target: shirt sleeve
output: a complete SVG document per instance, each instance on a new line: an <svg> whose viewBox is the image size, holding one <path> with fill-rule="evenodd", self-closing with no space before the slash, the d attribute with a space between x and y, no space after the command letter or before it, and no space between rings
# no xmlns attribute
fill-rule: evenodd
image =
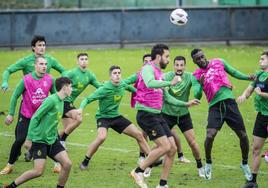
<svg viewBox="0 0 268 188"><path fill-rule="evenodd" d="M11 74L18 71L23 69L24 67L23 59L20 60L16 62L17 63L11 65L3 72L2 79L2 83L7 83L9 79L10 74Z"/></svg>
<svg viewBox="0 0 268 188"><path fill-rule="evenodd" d="M168 86L172 85L170 83L170 81L155 80L155 78L154 74L153 69L150 65L147 65L143 67L142 72L142 77L145 84L148 88L160 88Z"/></svg>
<svg viewBox="0 0 268 188"><path fill-rule="evenodd" d="M132 75L123 80L126 84L133 84L137 81L138 75L137 77L137 73L136 73Z"/></svg>
<svg viewBox="0 0 268 188"><path fill-rule="evenodd" d="M224 65L224 67L225 71L233 77L234 77L241 80L249 80L249 79L248 75L245 74L237 70L228 64L225 60L221 59Z"/></svg>
<svg viewBox="0 0 268 188"><path fill-rule="evenodd" d="M52 68L56 70L57 71L62 74L64 71L65 73L65 68L57 61L59 60L54 59L56 58L51 57L53 63L52 64Z"/></svg>
<svg viewBox="0 0 268 188"><path fill-rule="evenodd" d="M48 113L54 106L54 101L52 100L47 100L48 98L45 100L44 100L40 107L39 107L32 117L30 122L29 129L30 130L32 126L37 126L40 121L43 116L44 118L44 115ZM28 132L29 134L29 131Z"/></svg>
<svg viewBox="0 0 268 188"><path fill-rule="evenodd" d="M9 115L10 115L14 116L17 102L18 98L21 96L25 89L24 83L23 79L21 79L13 93L11 97L10 105L9 110Z"/></svg>
<svg viewBox="0 0 268 188"><path fill-rule="evenodd" d="M102 83L99 82L96 77L95 74L90 75L92 76L91 79L92 79L91 84L92 85L96 88L98 88L102 86Z"/></svg>
<svg viewBox="0 0 268 188"><path fill-rule="evenodd" d="M133 93L136 92L136 88L130 85L126 85L125 88L126 90Z"/></svg>
<svg viewBox="0 0 268 188"><path fill-rule="evenodd" d="M168 88L164 88L166 89L163 89L164 99L166 102L172 105L174 105L180 107L184 107L186 106L186 102L179 100L172 96L168 93Z"/></svg>
<svg viewBox="0 0 268 188"><path fill-rule="evenodd" d="M200 100L202 96L202 87L195 77L192 75L191 76L191 81L194 95L194 99L195 98Z"/></svg>
<svg viewBox="0 0 268 188"><path fill-rule="evenodd" d="M96 100L98 100L105 96L105 91L104 93L103 87L98 88L95 92L94 92L83 100L82 101L80 104L80 108L79 106L80 109L84 109L86 106L87 105L92 102Z"/></svg>
<svg viewBox="0 0 268 188"><path fill-rule="evenodd" d="M52 83L53 81L52 86L50 90L51 95L52 94L56 93L55 79L53 77L52 79Z"/></svg>

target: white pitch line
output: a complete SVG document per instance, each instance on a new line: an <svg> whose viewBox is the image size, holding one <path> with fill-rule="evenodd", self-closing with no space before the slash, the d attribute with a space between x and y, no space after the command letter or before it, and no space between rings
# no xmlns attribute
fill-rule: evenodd
<svg viewBox="0 0 268 188"><path fill-rule="evenodd" d="M101 146L100 148L104 150L114 151L118 152L127 153L134 152L137 150L129 150L117 148L113 148L105 147ZM213 165L227 169L239 170L241 168L237 166L228 165L224 165L218 164L213 163ZM88 145L86 144L76 143L70 142L66 142L67 146L68 145L80 147L88 147ZM0 135L8 137L12 137L15 135L13 135L8 132L0 132ZM267 175L268 173L268 172L260 171L259 172L260 174L264 174Z"/></svg>
<svg viewBox="0 0 268 188"><path fill-rule="evenodd" d="M130 150L117 148L113 148L105 147L101 146L100 149L106 150L119 152L126 153L134 152L137 150ZM88 147L88 145L86 144L76 143L70 142L66 142L67 145L75 146L80 147ZM14 137L14 135L9 133L10 132L0 132L0 135L8 137Z"/></svg>

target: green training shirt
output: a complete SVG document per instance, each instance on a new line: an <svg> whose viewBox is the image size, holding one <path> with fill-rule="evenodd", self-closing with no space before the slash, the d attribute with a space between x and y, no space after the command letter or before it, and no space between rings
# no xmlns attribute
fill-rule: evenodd
<svg viewBox="0 0 268 188"><path fill-rule="evenodd" d="M58 130L57 128L58 124L61 120L63 112L63 102L56 93L47 97L32 117L29 127L27 138L33 142L40 143L44 143L50 145L54 143L58 137Z"/></svg>
<svg viewBox="0 0 268 188"><path fill-rule="evenodd" d="M174 86L170 86L168 89L168 93L172 96L179 100L186 102L188 102L190 93L191 87L193 87L194 95L195 98L200 99L202 95L202 89L200 85L196 79L192 74L188 72L184 72L182 76L182 81ZM189 113L188 108L184 106L185 107L179 107L175 105L172 103L168 103L168 102L164 97L164 102L162 112L169 115L174 116L182 116ZM166 81L172 81L175 76L175 75L174 71L164 73L164 77Z"/></svg>
<svg viewBox="0 0 268 188"><path fill-rule="evenodd" d="M2 83L8 83L9 76L15 72L22 70L24 76L25 75L35 70L35 69L34 65L36 57L35 54L31 54L31 55L25 57L21 59L14 64L10 65L4 72L2 78ZM56 59L51 56L46 54L45 57L47 61L47 73L49 73L51 69L54 69L60 73L64 72L65 71L64 67L60 64L59 63Z"/></svg>
<svg viewBox="0 0 268 188"><path fill-rule="evenodd" d="M92 101L99 100L99 108L97 111L96 115L96 119L103 118L111 118L119 116L119 106L123 96L124 96L126 90L133 92L137 91L136 90L135 88L129 85L122 81L117 85L115 85L110 81L104 83L104 85L99 88L93 93L88 97L83 100L80 105L80 109L84 109L86 105L92 102Z"/></svg>
<svg viewBox="0 0 268 188"><path fill-rule="evenodd" d="M17 102L18 98L22 95L25 89L24 82L24 81L25 80L21 79L13 93L11 97L10 105L9 109L9 113L7 114L14 116ZM53 86L50 91L51 95L52 94L56 92L54 81L54 78L53 80ZM35 72L32 72L32 75L35 80L37 80L41 79L41 78L37 76Z"/></svg>
<svg viewBox="0 0 268 188"><path fill-rule="evenodd" d="M256 94L254 100L254 104L256 111L261 113L263 115L268 116L268 99L260 96ZM260 71L256 74L260 82L265 82L268 78L268 72ZM251 86L255 88L257 87L256 82L257 81L253 81L251 84Z"/></svg>
<svg viewBox="0 0 268 188"><path fill-rule="evenodd" d="M71 79L72 83L72 95L64 100L73 103L78 96L82 93L89 84L93 85L96 89L97 88L101 86L101 83L97 81L95 74L87 70L84 72L78 67L68 71L64 72L63 75Z"/></svg>

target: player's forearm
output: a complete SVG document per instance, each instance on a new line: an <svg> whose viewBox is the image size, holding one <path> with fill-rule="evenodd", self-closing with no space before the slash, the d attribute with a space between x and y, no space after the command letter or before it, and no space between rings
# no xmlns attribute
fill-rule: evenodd
<svg viewBox="0 0 268 188"><path fill-rule="evenodd" d="M179 100L169 94L168 91L164 90L164 100L168 103L172 105L174 105L180 107L184 107L188 104L186 102Z"/></svg>
<svg viewBox="0 0 268 188"><path fill-rule="evenodd" d="M224 63L224 67L227 73L231 75L231 76L241 80L249 80L249 76L237 70L231 66L225 61L223 61Z"/></svg>
<svg viewBox="0 0 268 188"><path fill-rule="evenodd" d="M7 70L6 69L3 73L2 78L2 83L8 83L9 78L10 74L11 73Z"/></svg>

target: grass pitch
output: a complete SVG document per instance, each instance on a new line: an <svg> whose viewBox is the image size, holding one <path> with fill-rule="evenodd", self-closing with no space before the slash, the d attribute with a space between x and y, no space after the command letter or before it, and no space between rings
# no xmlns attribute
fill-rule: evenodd
<svg viewBox="0 0 268 188"><path fill-rule="evenodd" d="M134 140L124 135L120 135L110 129L108 138L96 154L92 159L88 170L81 172L78 167L85 155L89 143L94 140L96 136L95 113L97 106L97 101L85 107L83 123L69 137L67 141L68 153L73 163L73 165L69 179L66 186L68 188L91 188L95 187L102 188L133 188L137 187L128 175L131 170L137 166L136 163L139 153L138 146ZM241 157L238 139L228 126L225 124L222 129L218 134L214 143L212 154L213 164L213 176L211 180L207 181L198 177L195 162L190 150L181 132L178 129L178 133L181 137L182 144L185 157L191 160L191 164L182 164L175 160L168 182L170 188L205 188L209 187L218 188L237 188L242 186L245 182L244 177L240 168ZM150 52L150 48L141 48L139 49L111 49L89 50L71 50L49 49L48 53L57 58L66 69L70 69L76 67L76 55L80 52L88 52L89 56L89 69L92 70L100 81L109 80L108 70L111 65L117 65L121 66L123 79L139 70L143 54ZM234 67L245 73L253 73L259 69L258 63L261 52L267 48L267 46L258 47L254 46L237 46L233 47L219 46L210 46L203 49L208 58L220 57L225 59ZM197 141L201 149L202 157L204 157L204 149L203 144L205 136L208 105L203 95L200 106L194 107L190 110L193 121ZM3 168L7 162L10 148L14 140L14 130L16 121L8 127L4 125L4 121L5 115L0 115L1 124L0 129L0 168ZM52 173L53 163L49 158L44 175L37 179L28 182L19 187L32 188L38 188L42 187L51 188L56 187L58 175ZM239 106L243 116L250 140L252 144L252 131L256 115L253 105L253 96L245 103ZM7 66L15 62L19 59L31 53L29 49L12 51L4 50L0 51L1 63L0 70L1 74ZM1 92L0 97L0 111L7 113L11 94L22 75L21 71L11 75L9 82L10 89L5 93ZM0 185L10 183L23 172L33 167L33 163L25 163L22 155L15 165L13 173L9 175L0 176ZM172 70L172 61L176 55L184 55L187 59L187 71L192 71L197 67L191 62L190 54L192 47L171 47L171 61L166 71ZM129 108L130 94L127 93L122 102L120 109L121 113L136 124L135 116L137 110ZM267 164L262 163L258 177L259 187L263 188L268 186L267 176L268 174L267 168ZM240 95L250 82L242 81L229 77L234 87L234 93L237 98ZM161 167L153 168L151 177L146 180L149 187L154 187L158 184ZM75 102L78 107L83 97L91 93L95 89L90 85ZM250 149L249 163L251 164L252 157ZM263 153L268 149L267 143L264 147ZM53 76L59 76L56 72L52 71ZM59 125L59 129L62 129L62 125Z"/></svg>

